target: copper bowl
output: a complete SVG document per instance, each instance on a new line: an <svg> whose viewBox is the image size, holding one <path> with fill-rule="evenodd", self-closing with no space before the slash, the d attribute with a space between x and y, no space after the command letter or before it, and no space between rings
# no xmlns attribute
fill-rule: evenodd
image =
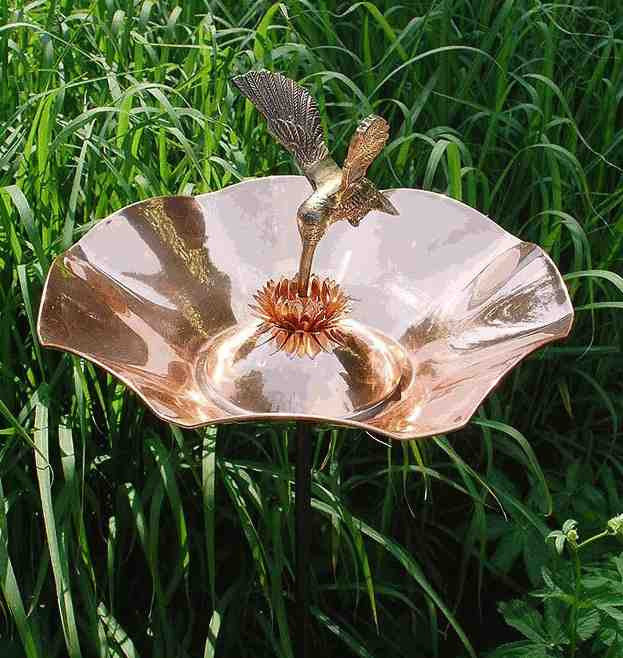
<svg viewBox="0 0 623 658"><path fill-rule="evenodd" d="M314 270L317 276L334 278L351 299L351 311L340 328L347 344L333 345L313 358L290 354L256 338L257 320L251 307L254 295L271 279L292 275L297 269L300 243L294 218L298 205L310 194L309 182L301 176L276 176L243 181L219 191L194 197L175 196L150 199L128 206L100 222L69 250L55 259L47 278L37 322L41 344L79 354L105 368L134 390L161 419L186 427L247 420L310 420L363 428L397 439L412 439L455 430L465 425L488 393L515 364L538 347L567 335L573 322L573 309L564 282L551 260L538 246L521 241L472 208L440 194L407 188L388 191L399 216L371 213L356 230L339 221L318 246Z"/></svg>

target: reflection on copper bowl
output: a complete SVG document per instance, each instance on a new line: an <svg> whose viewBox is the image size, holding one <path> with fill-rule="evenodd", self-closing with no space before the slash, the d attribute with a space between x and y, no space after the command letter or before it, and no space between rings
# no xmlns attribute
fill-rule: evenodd
<svg viewBox="0 0 623 658"><path fill-rule="evenodd" d="M42 344L79 354L109 370L140 395L147 405L162 419L187 427L255 419L307 419L363 428L395 438L406 440L461 428L501 377L532 350L569 334L574 314L565 286L554 264L538 246L520 241L474 209L442 195L408 188L388 191L398 216L372 212L355 231L342 221L332 227L330 237L318 246L314 271L322 279L335 279L349 299L350 314L339 319L339 338L312 355L295 356L277 348L259 331L262 320L251 307L255 296L269 280L293 276L298 267L296 209L311 189L305 177L278 176L249 180L212 193L194 197L163 197L136 203L101 221L69 250L57 258L48 273L37 327Z"/></svg>

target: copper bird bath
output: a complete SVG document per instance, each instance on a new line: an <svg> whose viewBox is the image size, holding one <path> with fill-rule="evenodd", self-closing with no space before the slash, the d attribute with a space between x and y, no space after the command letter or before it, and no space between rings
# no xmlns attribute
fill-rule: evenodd
<svg viewBox="0 0 623 658"><path fill-rule="evenodd" d="M476 210L440 194L413 189L377 190L364 173L387 139L386 123L377 116L362 121L341 170L327 154L311 97L294 82L263 71L236 78L235 83L267 118L270 131L293 153L306 176L275 176L251 179L199 197L157 197L128 206L100 222L66 252L56 258L47 277L38 319L41 344L69 351L99 364L133 389L159 418L184 427L252 420L297 420L296 506L297 564L297 657L309 656L306 564L308 560L311 471L310 422L362 428L395 439L412 439L455 430L465 425L488 393L512 367L533 350L569 334L574 314L564 282L551 260L538 246L521 241Z"/></svg>

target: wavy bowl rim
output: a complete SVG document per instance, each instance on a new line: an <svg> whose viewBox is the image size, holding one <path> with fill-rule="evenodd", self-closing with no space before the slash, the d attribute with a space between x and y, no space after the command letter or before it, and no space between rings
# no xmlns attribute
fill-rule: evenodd
<svg viewBox="0 0 623 658"><path fill-rule="evenodd" d="M534 352L552 342L565 339L570 334L575 318L575 310L562 275L548 253L537 244L521 240L506 230L485 214L461 201L440 193L416 188L390 188L382 191L387 192L406 191L433 196L458 204L478 213L484 218L496 225L497 229L514 238L518 244L531 246L543 255L555 273L555 282L565 295L565 304L569 309L567 326L565 332L533 344L525 353L510 364L494 379L480 398L463 420L443 427L433 432L405 433L395 433L364 422L335 417L281 412L257 414L253 413L238 415L229 415L195 423L184 423L162 414L153 407L148 397L141 393L131 381L89 354L54 341L44 339L42 335L43 314L46 306L48 285L60 261L103 223L122 213L128 209L154 199L188 198L197 200L221 194L232 189L252 183L278 179L304 179L304 176L292 175L272 175L264 177L249 177L221 189L197 195L161 195L133 202L117 210L96 222L81 238L54 258L48 270L42 291L36 323L37 336L42 346L69 353L90 361L115 377L138 396L154 415L163 421L187 429L196 429L207 426L248 422L281 422L304 421L358 429L399 441L428 438L457 431L467 426L480 405L501 382L511 370Z"/></svg>

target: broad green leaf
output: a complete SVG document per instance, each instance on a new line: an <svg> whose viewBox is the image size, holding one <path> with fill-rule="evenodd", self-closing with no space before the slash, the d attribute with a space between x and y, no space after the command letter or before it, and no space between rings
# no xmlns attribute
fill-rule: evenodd
<svg viewBox="0 0 623 658"><path fill-rule="evenodd" d="M547 640L547 635L545 630L543 617L538 611L523 600L515 599L508 602L499 604L499 609L507 623L525 636L525 637L534 642L546 644Z"/></svg>

